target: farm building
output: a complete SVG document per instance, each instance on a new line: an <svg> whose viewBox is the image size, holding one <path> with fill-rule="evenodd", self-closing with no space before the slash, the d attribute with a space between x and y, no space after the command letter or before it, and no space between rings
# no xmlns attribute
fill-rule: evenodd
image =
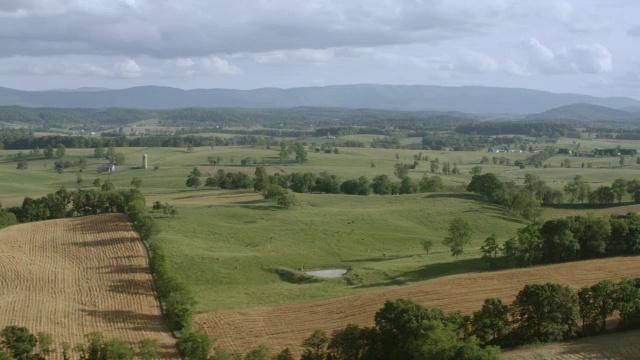
<svg viewBox="0 0 640 360"><path fill-rule="evenodd" d="M100 164L97 169L98 173L105 172L111 172L115 171L115 165L113 164Z"/></svg>

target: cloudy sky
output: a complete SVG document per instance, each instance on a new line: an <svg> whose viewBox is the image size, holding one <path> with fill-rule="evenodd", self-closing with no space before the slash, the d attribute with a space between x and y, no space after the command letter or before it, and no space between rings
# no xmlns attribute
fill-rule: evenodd
<svg viewBox="0 0 640 360"><path fill-rule="evenodd" d="M289 87L360 83L445 85L450 86L473 85L529 88L558 92L573 92L604 96L631 96L640 100L640 1L635 0L45 0L0 0L0 86L29 90L88 87L124 88L141 85L162 85L183 88L230 88Z"/></svg>

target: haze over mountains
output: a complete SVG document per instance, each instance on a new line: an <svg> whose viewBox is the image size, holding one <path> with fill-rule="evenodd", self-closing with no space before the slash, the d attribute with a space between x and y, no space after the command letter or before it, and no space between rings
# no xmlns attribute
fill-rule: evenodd
<svg viewBox="0 0 640 360"><path fill-rule="evenodd" d="M628 107L623 110L615 109L603 106L588 104L572 104L555 108L541 113L529 115L525 118L528 120L552 120L556 121L560 120L575 121L608 121L627 120L640 119L640 114L636 112L630 112Z"/></svg>
<svg viewBox="0 0 640 360"><path fill-rule="evenodd" d="M298 107L329 107L410 110L456 111L468 113L523 114L536 114L567 105L582 104L602 106L614 109L624 109L640 108L640 101L626 97L612 97L602 98L577 94L559 94L541 91L524 89L467 86L463 87L388 85L360 84L282 89L264 88L252 90L208 89L185 90L169 87L147 86L116 90L90 89L35 91L23 91L0 87L0 106L13 105L34 107L87 108L107 108L116 107L146 109L161 109L195 107L275 108Z"/></svg>

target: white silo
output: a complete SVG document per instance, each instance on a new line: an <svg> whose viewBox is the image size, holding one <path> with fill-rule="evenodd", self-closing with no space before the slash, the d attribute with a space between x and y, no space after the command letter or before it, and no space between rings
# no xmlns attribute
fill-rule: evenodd
<svg viewBox="0 0 640 360"><path fill-rule="evenodd" d="M146 170L148 167L148 156L149 155L145 154L144 153L143 158L142 168Z"/></svg>

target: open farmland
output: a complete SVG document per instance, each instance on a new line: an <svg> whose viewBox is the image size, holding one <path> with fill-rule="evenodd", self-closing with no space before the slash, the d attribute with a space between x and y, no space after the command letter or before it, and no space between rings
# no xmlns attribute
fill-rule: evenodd
<svg viewBox="0 0 640 360"><path fill-rule="evenodd" d="M84 342L84 335L96 331L102 332L106 338L119 338L135 345L141 340L147 338L157 339L162 346L164 358L177 358L174 341L163 321L159 306L154 296L152 278L148 269L147 257L142 243L124 215L110 214L31 223L15 226L0 230L0 328L10 325L25 326L34 333L41 331L51 333L55 341L73 344Z"/></svg>
<svg viewBox="0 0 640 360"><path fill-rule="evenodd" d="M520 349L504 352L502 358L506 360L574 360L591 359L632 360L640 358L640 331L636 330L635 331L621 332L600 336L581 339L569 342L557 343L534 346L528 346Z"/></svg>
<svg viewBox="0 0 640 360"><path fill-rule="evenodd" d="M484 299L488 297L499 297L506 303L511 303L518 292L526 284L552 282L567 285L575 289L607 279L617 281L623 278L637 277L640 272L640 264L638 257L625 257L569 263L540 267L510 270L498 272L444 277L390 290L369 293L317 302L277 307L269 307L208 313L197 316L195 324L219 340L217 344L230 349L247 350L263 342L274 350L280 350L288 346L292 351L299 352L302 341L318 328L329 332L342 328L348 324L371 325L376 311L381 308L387 299L410 298L421 303L427 307L438 307L447 312L460 311L467 315L481 308Z"/></svg>

